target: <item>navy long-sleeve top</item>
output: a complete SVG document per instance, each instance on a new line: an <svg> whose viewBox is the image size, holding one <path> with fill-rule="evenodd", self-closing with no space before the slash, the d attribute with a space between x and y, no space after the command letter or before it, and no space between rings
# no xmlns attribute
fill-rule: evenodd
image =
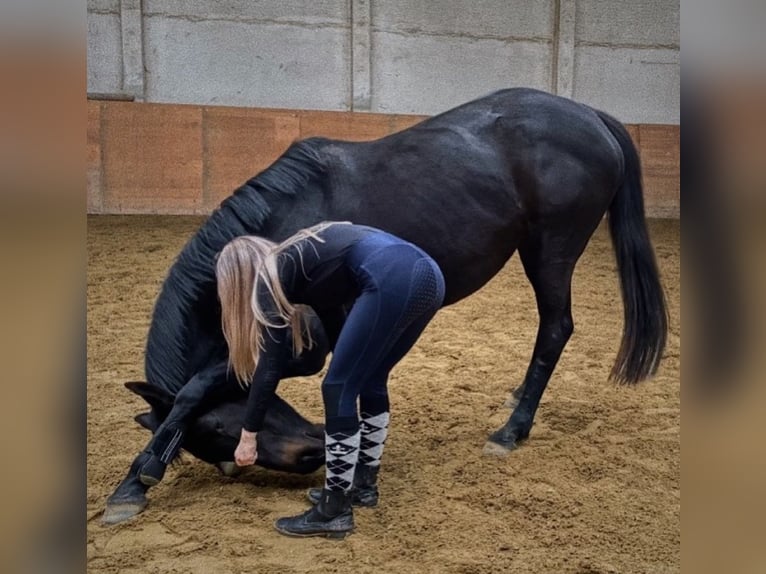
<svg viewBox="0 0 766 574"><path fill-rule="evenodd" d="M279 276L285 294L290 303L310 305L321 316L325 310L339 308L355 300L360 295L360 288L352 265L348 259L349 252L356 243L371 234L384 232L364 226L337 223L316 234L325 242L307 238L288 248L278 255ZM290 328L264 328L263 344L251 385L243 427L248 431L257 432L262 428L265 415L281 378L283 366L287 361L292 350ZM267 315L275 315L275 307L272 297L263 284L258 284L258 299Z"/></svg>

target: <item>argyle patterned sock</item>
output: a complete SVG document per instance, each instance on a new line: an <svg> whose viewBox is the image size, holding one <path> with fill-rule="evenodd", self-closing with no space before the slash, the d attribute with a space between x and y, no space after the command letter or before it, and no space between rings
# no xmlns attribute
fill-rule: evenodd
<svg viewBox="0 0 766 574"><path fill-rule="evenodd" d="M360 432L361 432L359 463L371 466L379 466L388 432L390 413L387 411L373 415L363 412L361 416Z"/></svg>
<svg viewBox="0 0 766 574"><path fill-rule="evenodd" d="M355 431L342 431L325 433L326 462L326 477L325 488L332 491L347 491L352 487L354 473L359 454L360 432L357 427Z"/></svg>

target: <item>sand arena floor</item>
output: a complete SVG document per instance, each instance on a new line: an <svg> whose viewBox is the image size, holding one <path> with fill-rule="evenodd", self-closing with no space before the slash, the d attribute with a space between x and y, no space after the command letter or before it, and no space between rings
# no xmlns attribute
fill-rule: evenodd
<svg viewBox="0 0 766 574"><path fill-rule="evenodd" d="M272 530L273 519L305 509L304 490L322 483L322 470L310 476L294 476L253 468L236 478L222 478L215 468L186 455L150 493L146 512L126 523L106 528L98 522L106 500L150 436L131 417L145 409L145 403L122 387L126 380L143 380L143 348L155 297L172 260L202 220L194 217L91 216L88 229L88 391L87 552L89 573L118 573L396 573L660 573L680 571L680 231L677 221L652 221L651 231L669 301L671 329L665 358L657 378L634 388L621 388L607 382L622 330L622 308L611 247L605 227L599 228L576 269L573 293L575 330L544 397L530 439L505 460L481 455L486 436L506 419L510 412L501 406L510 389L521 381L529 360L537 325L534 297L516 256L484 290L441 312L391 376L392 424L381 477L381 505L356 512L357 532L342 542L288 539ZM280 393L310 419L321 420L320 376L283 382Z"/></svg>

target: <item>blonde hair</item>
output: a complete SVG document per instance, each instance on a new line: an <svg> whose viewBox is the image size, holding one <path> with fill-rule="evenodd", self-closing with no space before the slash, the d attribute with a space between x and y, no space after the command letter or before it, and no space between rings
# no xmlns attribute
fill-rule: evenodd
<svg viewBox="0 0 766 574"><path fill-rule="evenodd" d="M257 367L263 344L264 328L292 328L293 353L296 357L306 348L312 348L314 343L308 324L308 307L291 303L285 295L279 275L278 256L288 248L310 238L321 242L325 242L318 234L336 222L324 222L300 231L278 244L266 238L255 236L240 236L228 243L219 254L216 266L217 288L222 310L222 329L229 348L229 364L242 387L249 385ZM265 312L259 299L257 285L266 289L274 306L274 312ZM297 249L302 269L302 244Z"/></svg>

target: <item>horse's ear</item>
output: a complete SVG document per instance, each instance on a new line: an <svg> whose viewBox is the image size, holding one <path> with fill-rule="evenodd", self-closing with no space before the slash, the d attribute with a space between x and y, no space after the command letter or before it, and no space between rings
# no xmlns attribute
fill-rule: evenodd
<svg viewBox="0 0 766 574"><path fill-rule="evenodd" d="M142 413L134 417L134 420L140 424L143 427L153 432L159 427L160 423L154 411L150 411L152 412Z"/></svg>
<svg viewBox="0 0 766 574"><path fill-rule="evenodd" d="M126 382L124 386L134 393L140 396L151 406L157 409L166 411L171 408L174 401L174 396L162 389L144 382Z"/></svg>

